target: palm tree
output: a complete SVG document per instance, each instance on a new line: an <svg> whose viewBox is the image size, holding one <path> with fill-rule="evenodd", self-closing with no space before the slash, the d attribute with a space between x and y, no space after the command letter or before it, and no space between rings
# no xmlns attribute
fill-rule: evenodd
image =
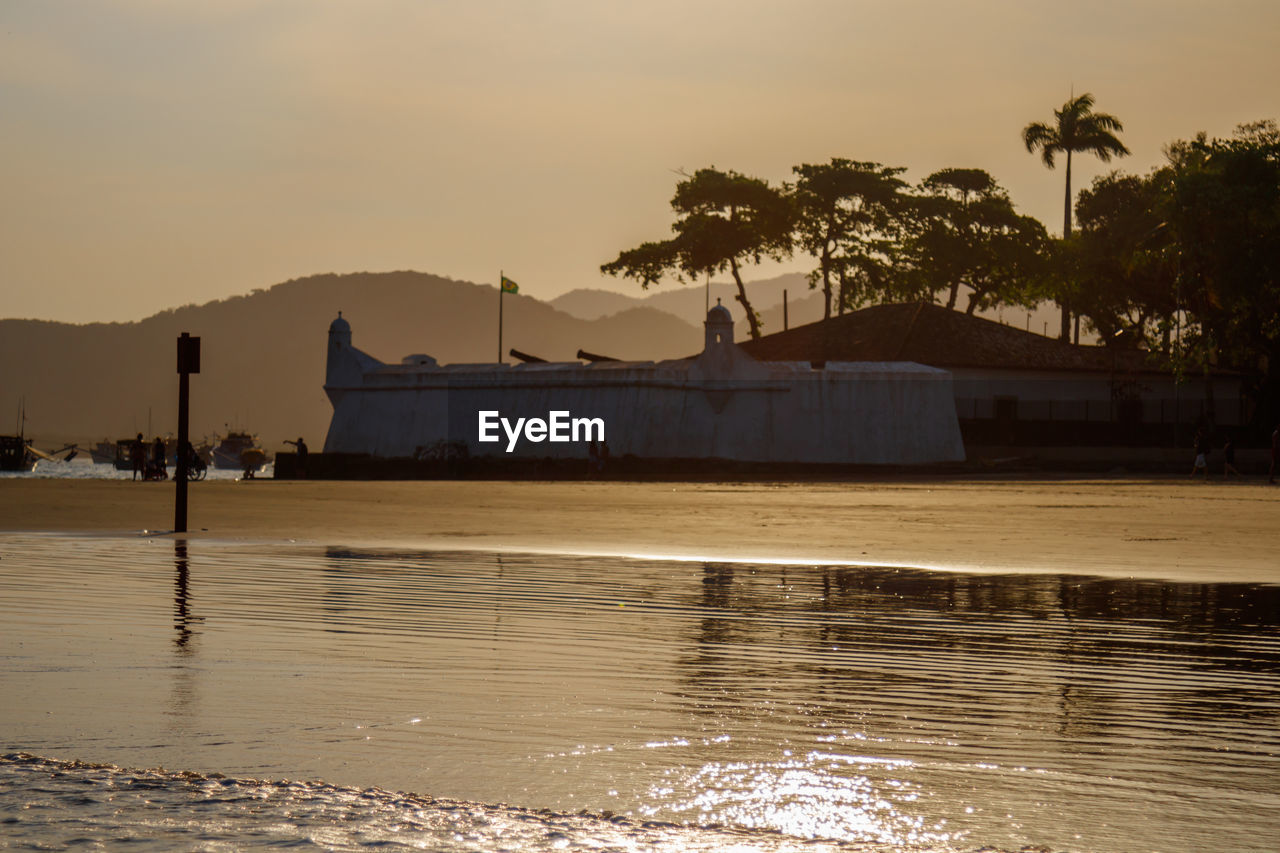
<svg viewBox="0 0 1280 853"><path fill-rule="evenodd" d="M1054 111L1055 121L1052 125L1041 122L1033 122L1025 127L1022 134L1028 152L1040 151L1045 165L1052 170L1055 166L1055 157L1060 151L1066 154L1066 182L1064 206L1064 240L1071 236L1072 220L1071 158L1073 152L1090 152L1104 162L1109 162L1113 156L1124 156L1130 153L1115 134L1124 130L1121 123L1114 115L1093 112L1094 98L1090 93L1085 93L1066 102L1061 109ZM1070 306L1060 301L1063 311L1061 331L1061 339L1069 339Z"/></svg>

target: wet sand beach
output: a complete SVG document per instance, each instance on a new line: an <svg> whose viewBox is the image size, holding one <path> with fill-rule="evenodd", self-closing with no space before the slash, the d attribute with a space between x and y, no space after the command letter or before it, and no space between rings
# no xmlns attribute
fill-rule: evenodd
<svg viewBox="0 0 1280 853"><path fill-rule="evenodd" d="M936 480L904 477L863 482L795 483L426 482L317 482L283 481L211 482L192 485L189 527L192 537L400 547L567 553L726 560L891 565L993 572L1032 571L1195 581L1273 583L1280 581L1280 489L1261 482L1190 481L1178 478ZM113 533L164 532L173 528L173 485L114 481L20 480L0 480L0 530Z"/></svg>

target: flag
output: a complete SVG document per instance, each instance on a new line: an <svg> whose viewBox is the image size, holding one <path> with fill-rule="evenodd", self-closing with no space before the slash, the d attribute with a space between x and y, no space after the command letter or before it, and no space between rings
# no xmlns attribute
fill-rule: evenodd
<svg viewBox="0 0 1280 853"><path fill-rule="evenodd" d="M516 282L502 275L501 280L501 288L502 292L515 294L518 293L518 286Z"/></svg>

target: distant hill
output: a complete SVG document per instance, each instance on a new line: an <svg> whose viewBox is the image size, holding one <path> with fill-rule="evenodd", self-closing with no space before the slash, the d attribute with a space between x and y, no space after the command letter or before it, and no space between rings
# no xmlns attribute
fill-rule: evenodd
<svg viewBox="0 0 1280 853"><path fill-rule="evenodd" d="M597 289L576 289L549 301L551 306L581 319L595 319L630 307L645 306L667 312L688 323L700 325L705 315L708 291L705 286L656 285L645 291L636 286L634 295ZM807 277L799 272L746 283L748 296L757 312L766 318L772 308L777 307L777 324L766 324L767 331L781 330L783 291L787 291L790 325L797 325L821 319L822 309L820 298L810 305L811 298L820 294L808 287ZM732 282L712 281L710 288L710 304L715 305L717 299L730 308L737 321L743 318L737 298L737 288Z"/></svg>
<svg viewBox="0 0 1280 853"><path fill-rule="evenodd" d="M586 319L593 319L628 306L646 306L667 312L695 326L702 322L707 290L704 286L671 286L663 284L651 287L647 292L635 286L634 295L594 289L577 289L550 301L551 305L569 314ZM782 305L784 288L787 292L789 328L821 320L823 315L822 291L809 288L807 276L801 273L792 273L773 278L745 283L748 295L762 320L762 333L769 334L784 329ZM1031 311L1019 308L1003 308L978 311L979 315L995 321L1048 335L1055 333L1059 323L1059 310L1051 303L1045 303ZM728 307L738 323L736 334L744 338L748 333L740 306L736 300L736 286L729 282L711 282L711 305L719 298ZM1098 338L1086 330L1082 330L1080 343L1094 344ZM966 305L967 295L961 294L960 305Z"/></svg>
<svg viewBox="0 0 1280 853"><path fill-rule="evenodd" d="M116 439L146 428L150 410L153 433L176 432L175 338L183 331L202 337L202 372L192 378L192 435L211 436L231 425L255 431L270 450L283 449L282 440L303 435L316 450L321 446L332 410L322 390L328 325L340 309L352 326L354 345L393 364L409 353L428 353L443 363L495 361L498 292L493 287L411 272L316 275L290 281L247 295L163 312L138 322L78 325L26 320L0 320L0 431L9 432L24 396L28 418L26 431L43 448L65 440ZM504 349L514 348L552 360L572 360L579 348L620 358L642 360L685 356L702 348L702 329L657 310L640 306L595 321L581 320L525 295L504 296Z"/></svg>
<svg viewBox="0 0 1280 853"><path fill-rule="evenodd" d="M593 320L631 308L639 307L645 303L644 298L606 290L581 288L567 292L549 301L549 305L572 316L587 320Z"/></svg>

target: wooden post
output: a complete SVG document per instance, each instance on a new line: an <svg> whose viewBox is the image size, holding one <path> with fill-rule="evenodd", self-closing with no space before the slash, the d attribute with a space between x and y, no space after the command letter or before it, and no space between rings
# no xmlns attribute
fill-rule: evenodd
<svg viewBox="0 0 1280 853"><path fill-rule="evenodd" d="M177 371L179 375L178 449L175 473L175 513L174 532L181 533L187 531L188 466L189 462L186 451L189 441L189 374L200 372L200 338L191 336L184 331L177 340Z"/></svg>

